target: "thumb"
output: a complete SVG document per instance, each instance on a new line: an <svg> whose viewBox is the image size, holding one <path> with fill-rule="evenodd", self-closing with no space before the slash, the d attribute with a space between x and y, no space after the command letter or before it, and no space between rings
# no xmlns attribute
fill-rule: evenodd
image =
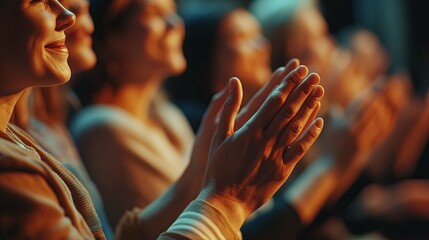
<svg viewBox="0 0 429 240"><path fill-rule="evenodd" d="M236 117L241 105L243 94L242 87L241 83L239 79L234 77L229 80L228 87L228 96L225 101L223 109L221 113L217 130L215 136L216 146L219 146L226 138L230 136L234 133L234 129L235 121Z"/></svg>

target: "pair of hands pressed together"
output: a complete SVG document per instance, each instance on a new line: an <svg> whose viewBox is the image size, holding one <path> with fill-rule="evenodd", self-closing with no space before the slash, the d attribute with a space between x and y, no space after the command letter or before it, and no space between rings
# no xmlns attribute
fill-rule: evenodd
<svg viewBox="0 0 429 240"><path fill-rule="evenodd" d="M202 189L198 197L209 202L226 214L231 213L228 217L232 226L238 229L249 215L269 199L276 192L289 176L295 165L306 152L320 134L323 124L322 118L314 119L320 108L320 101L324 92L323 88L319 85L320 79L317 74L309 74L306 66L298 66L298 60L291 60L284 68L280 68L273 74L271 79L252 99L239 113L242 96L241 82L235 78L231 79L227 87L215 95L204 117L201 129L198 135L189 169L193 169L194 176L193 183L201 181ZM203 181L202 169L206 169ZM208 162L203 161L208 158Z"/></svg>
<svg viewBox="0 0 429 240"><path fill-rule="evenodd" d="M245 106L240 109L242 97L242 90L240 81L233 77L227 86L214 96L204 116L196 138L189 165L178 181L169 188L161 197L141 211L140 216L144 237L150 239L155 238L169 227L191 201L196 198L206 200L227 216L232 228L239 229L249 214L254 211L269 199L287 179L295 165L318 137L323 127L323 120L319 118L314 120L320 108L320 101L324 93L323 87L319 85L320 77L316 74L309 74L306 66L299 66L299 60L293 59L284 67L278 69L264 87L259 90Z"/></svg>

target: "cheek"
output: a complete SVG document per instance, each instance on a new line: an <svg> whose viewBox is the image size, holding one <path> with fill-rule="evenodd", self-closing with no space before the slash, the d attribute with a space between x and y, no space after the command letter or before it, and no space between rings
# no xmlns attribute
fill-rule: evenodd
<svg viewBox="0 0 429 240"><path fill-rule="evenodd" d="M31 72L37 76L41 76L46 70L47 64L45 51L44 47L44 43L40 38L33 36L29 37L31 38L27 38L26 46L27 46L25 55L26 59L28 66L31 66Z"/></svg>
<svg viewBox="0 0 429 240"><path fill-rule="evenodd" d="M134 27L125 32L124 37L121 48L122 55L126 56L127 59L141 62L142 60L146 63L152 59L157 58L161 55L160 50L159 43L162 38L162 26L156 21L152 21L144 23L139 23Z"/></svg>
<svg viewBox="0 0 429 240"><path fill-rule="evenodd" d="M141 30L141 42L144 46L144 47L148 52L153 54L160 50L160 46L165 37L164 35L165 29L165 24L163 21L159 20L152 20L144 25Z"/></svg>
<svg viewBox="0 0 429 240"><path fill-rule="evenodd" d="M235 64L234 63L237 72L243 74L241 75L246 75L255 67L257 67L258 57L256 51L257 53L257 51L249 47L244 46L237 49L236 49L232 55L232 59L234 60Z"/></svg>

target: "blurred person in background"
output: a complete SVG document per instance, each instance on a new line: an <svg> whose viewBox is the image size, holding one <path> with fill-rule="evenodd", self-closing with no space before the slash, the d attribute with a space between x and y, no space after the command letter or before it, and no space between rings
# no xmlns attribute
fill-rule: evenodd
<svg viewBox="0 0 429 240"><path fill-rule="evenodd" d="M185 18L186 28L186 34L184 46L184 51L188 64L186 71L181 75L172 79L166 85L173 100L184 112L196 132L204 112L211 98L225 83L224 79L233 76L239 77L243 84L244 94L243 98L244 104L264 85L267 78L271 73L270 64L270 44L262 34L259 24L250 12L233 4L227 7L190 14Z"/></svg>
<svg viewBox="0 0 429 240"><path fill-rule="evenodd" d="M98 60L95 67L76 82L76 91L85 108L76 115L71 125L71 130L83 160L91 176L98 187L104 200L109 220L112 225L116 225L124 212L136 206L143 208L157 198L174 182L180 177L188 164L194 135L184 116L166 97L162 89L162 84L167 77L183 72L187 64L182 52L182 44L184 36L184 27L182 19L177 15L175 3L171 0L153 1L138 1L134 0L124 1L114 0L112 1L95 1L91 4L90 11L95 23L94 48Z"/></svg>

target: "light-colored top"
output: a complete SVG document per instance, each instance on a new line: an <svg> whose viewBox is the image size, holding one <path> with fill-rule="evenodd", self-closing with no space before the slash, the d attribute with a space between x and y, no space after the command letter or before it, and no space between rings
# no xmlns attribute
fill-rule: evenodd
<svg viewBox="0 0 429 240"><path fill-rule="evenodd" d="M107 218L101 196L94 182L90 179L89 175L82 162L75 146L68 131L64 125L60 124L51 124L49 125L31 116L27 131L31 135L42 148L51 154L65 166L84 186L88 191L101 222L103 230L107 239L113 239L113 232Z"/></svg>
<svg viewBox="0 0 429 240"><path fill-rule="evenodd" d="M210 240L214 239L223 240L235 240L243 238L240 231L234 231L228 223L228 218L212 205L205 201L201 200L194 200L184 211L168 230L160 236L161 238L172 239L178 239L182 238L187 239L195 239Z"/></svg>
<svg viewBox="0 0 429 240"><path fill-rule="evenodd" d="M78 179L53 157L34 142L29 136L16 126L10 124L5 132L0 132L0 236L9 239L105 239L99 220L88 193ZM161 235L158 239L239 239L238 231L231 228L226 217L212 205L201 200L196 200L191 203L170 229ZM142 227L139 218L140 209L135 209L126 213L117 227L117 234L116 239L121 240L142 239L141 231Z"/></svg>
<svg viewBox="0 0 429 240"><path fill-rule="evenodd" d="M115 226L125 211L137 207L142 208L146 206L159 196L174 182L181 176L189 161L190 150L193 144L193 132L182 113L168 101L163 98L158 98L152 107L153 116L161 126L162 131L152 129L127 112L117 107L102 105L98 105L86 108L79 112L72 122L70 130L89 174L96 184L102 196L110 223Z"/></svg>

